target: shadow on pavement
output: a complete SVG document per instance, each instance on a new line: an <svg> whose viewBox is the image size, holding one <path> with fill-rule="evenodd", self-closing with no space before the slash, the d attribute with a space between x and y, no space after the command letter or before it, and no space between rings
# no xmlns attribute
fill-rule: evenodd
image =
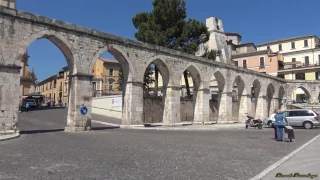
<svg viewBox="0 0 320 180"><path fill-rule="evenodd" d="M20 134L34 134L47 133L51 133L64 131L64 129L51 129L49 130L24 130L20 131ZM119 127L92 127L92 129L93 131L106 130L119 129Z"/></svg>
<svg viewBox="0 0 320 180"><path fill-rule="evenodd" d="M36 108L31 108L30 107L29 112L35 111L48 110L62 109L65 109L65 107L38 107ZM25 112L25 109L22 109L22 112Z"/></svg>
<svg viewBox="0 0 320 180"><path fill-rule="evenodd" d="M24 130L20 131L20 134L31 134L46 133L57 132L64 131L64 129L53 129L49 130L30 130L22 131Z"/></svg>

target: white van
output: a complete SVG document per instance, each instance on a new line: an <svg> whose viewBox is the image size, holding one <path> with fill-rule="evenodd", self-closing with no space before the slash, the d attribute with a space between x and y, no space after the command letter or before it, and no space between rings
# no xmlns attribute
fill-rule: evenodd
<svg viewBox="0 0 320 180"><path fill-rule="evenodd" d="M38 105L36 101L37 100L32 99L28 99L27 98L26 103L28 103L30 107L37 107Z"/></svg>

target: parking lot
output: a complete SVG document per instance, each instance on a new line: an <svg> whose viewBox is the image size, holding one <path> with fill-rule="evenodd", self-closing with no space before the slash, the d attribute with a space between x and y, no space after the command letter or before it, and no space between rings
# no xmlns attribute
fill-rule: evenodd
<svg viewBox="0 0 320 180"><path fill-rule="evenodd" d="M22 132L21 138L8 141L0 142L0 179L76 179L220 179L229 179L246 180L254 176L289 153L319 134L320 129L295 129L296 142L292 143L277 142L273 140L273 130L268 128L262 130L254 129L240 129L205 131L167 131L145 130L128 130L113 128L93 123L94 131L79 133L67 133L63 131L66 124L66 109L46 109L19 114L19 127Z"/></svg>

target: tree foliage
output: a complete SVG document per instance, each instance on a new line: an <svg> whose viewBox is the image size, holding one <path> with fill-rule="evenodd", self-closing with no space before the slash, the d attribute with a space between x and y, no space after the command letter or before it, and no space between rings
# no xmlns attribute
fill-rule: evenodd
<svg viewBox="0 0 320 180"><path fill-rule="evenodd" d="M132 19L134 27L138 30L135 34L135 37L140 41L161 46L180 51L191 54L195 54L197 51L200 43L204 43L208 41L210 35L205 24L204 23L194 19L190 19L186 20L187 15L186 8L186 4L185 0L153 0L153 10L150 12L145 12L139 13ZM215 60L215 53L210 51L206 57ZM188 95L190 95L189 84L187 79L185 79L186 83L187 91ZM200 39L201 35L205 35L204 39ZM188 74L185 71L184 74Z"/></svg>

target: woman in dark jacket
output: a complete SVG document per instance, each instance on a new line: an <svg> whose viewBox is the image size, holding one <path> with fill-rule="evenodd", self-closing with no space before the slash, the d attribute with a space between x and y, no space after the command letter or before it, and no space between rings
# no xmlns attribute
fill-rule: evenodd
<svg viewBox="0 0 320 180"><path fill-rule="evenodd" d="M276 110L275 121L274 126L276 127L277 133L277 141L283 141L283 129L286 122L286 119L283 113L282 114L280 109L279 109L277 110Z"/></svg>

